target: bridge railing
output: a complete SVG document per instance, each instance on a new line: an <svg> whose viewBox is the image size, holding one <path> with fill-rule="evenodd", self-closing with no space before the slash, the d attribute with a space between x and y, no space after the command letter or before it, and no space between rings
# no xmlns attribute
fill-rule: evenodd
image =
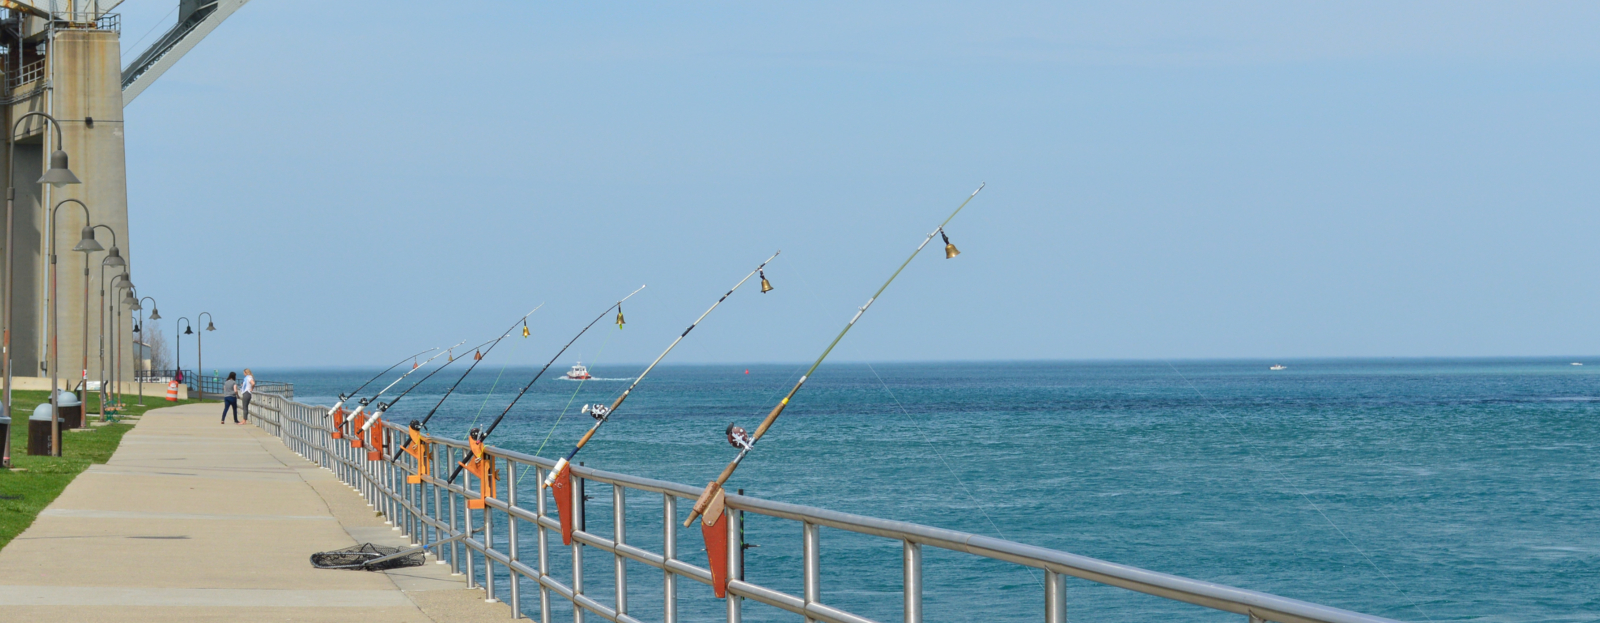
<svg viewBox="0 0 1600 623"><path fill-rule="evenodd" d="M466 502L480 498L482 484L465 472L454 485L444 480L469 449L462 440L429 437L427 474L415 485L406 481L419 467L408 453L389 461L408 433L386 421L372 429L385 448L384 460L368 460L371 441L356 449L347 438L335 441L327 408L307 405L265 393L257 398L254 421L302 456L330 470L355 489L414 544L432 543L471 533L438 550L438 562L465 576L469 587L484 589L488 600L508 600L515 618L523 617L525 604L545 623L552 621L552 602L569 602L577 623L590 616L620 623L659 619L671 623L678 621L679 578L712 585L713 571L680 556L679 524L702 490L691 486L576 466L572 468L573 541L564 563L572 578L556 578L551 557L566 546L551 546L552 531L560 543L561 520L550 506L553 494L540 487L530 507L518 485L529 473L540 483L555 463L551 460L493 447L486 452L505 468L504 482L481 510L471 510ZM823 554L818 533L821 526L898 542L901 549L903 621L922 622L923 549L930 547L1042 570L1044 576L1039 617L1050 623L1067 621L1066 578L1071 577L1241 615L1250 623L1398 623L1389 619L1238 588L1170 575L1050 549L962 532L729 494L724 519L729 543L740 544L745 513L798 523L803 537L803 594L790 594L745 580L743 547L727 547L726 621L741 622L743 600L748 599L802 615L808 622L865 623L873 620L829 605L821 601L820 572ZM653 551L628 539L628 511L634 493L651 495L662 516L660 547ZM629 606L628 560L661 570L660 613L637 615ZM584 481L611 485L610 534L586 531ZM612 595L591 594L584 589L584 547L604 552L612 557ZM682 551L697 552L700 548L691 544ZM537 590L525 593L525 582Z"/></svg>

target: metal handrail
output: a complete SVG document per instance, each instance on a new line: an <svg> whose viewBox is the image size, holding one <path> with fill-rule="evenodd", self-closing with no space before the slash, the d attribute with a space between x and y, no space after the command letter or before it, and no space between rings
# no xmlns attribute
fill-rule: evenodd
<svg viewBox="0 0 1600 623"><path fill-rule="evenodd" d="M573 529L572 579L565 583L550 576L548 531L560 531L560 520L547 510L548 497L541 488L533 510L517 503L517 465L532 467L537 483L556 464L552 460L494 447L487 454L508 463L506 486L478 512L467 510L465 501L481 496L465 478L453 485L431 475L418 484L406 484L406 476L417 473L413 459L403 453L400 461L367 461L366 450L332 438L327 408L305 405L281 396L264 394L258 400L259 415L254 419L304 457L328 469L357 490L389 521L418 544L463 536L439 552L440 562L467 576L468 586L484 588L487 598L496 599L495 573L509 574L513 616L521 617L521 576L538 584L542 620L549 621L552 598L573 603L576 620L581 623L586 612L614 622L638 621L627 609L626 559L665 571L662 593L665 621L676 621L677 576L711 584L712 571L677 558L677 500L695 500L702 491L686 485L572 465L575 525L582 526L584 480L613 486L612 536ZM1161 573L1046 548L952 530L730 494L726 498L729 541L738 544L743 512L801 523L804 535L805 595L793 595L745 581L737 546L730 546L727 621L741 620L740 599L750 599L803 615L806 619L839 623L864 623L872 620L820 603L817 572L821 557L817 529L823 527L900 541L904 549L905 621L921 621L921 547L932 547L1045 570L1045 620L1052 623L1066 621L1066 576L1246 616L1250 622L1313 623L1397 623L1393 620L1249 590ZM626 491L660 494L664 520L661 552L648 551L626 541ZM615 597L609 606L584 593L582 547L598 549L615 557ZM430 436L429 461L433 468L449 468L469 450L465 441ZM523 560L517 531L518 523L532 524L537 530L537 567ZM385 421L373 429L391 451L408 436L403 428ZM496 548L496 519L506 522L508 552ZM481 538L463 535L469 525Z"/></svg>

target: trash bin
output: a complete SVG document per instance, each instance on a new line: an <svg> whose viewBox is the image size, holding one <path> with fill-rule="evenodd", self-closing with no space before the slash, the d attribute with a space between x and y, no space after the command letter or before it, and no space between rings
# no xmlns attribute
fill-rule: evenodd
<svg viewBox="0 0 1600 623"><path fill-rule="evenodd" d="M82 405L76 394L71 392L61 392L58 399L58 406L60 410L62 422L61 427L64 429L81 428L85 426Z"/></svg>
<svg viewBox="0 0 1600 623"><path fill-rule="evenodd" d="M10 444L9 441L11 418L7 416L0 416L0 442L5 444L4 450L6 454L5 458L9 459Z"/></svg>
<svg viewBox="0 0 1600 623"><path fill-rule="evenodd" d="M46 456L51 454L51 424L50 417L51 405L47 402L37 406L29 420L29 428L28 455L39 456Z"/></svg>

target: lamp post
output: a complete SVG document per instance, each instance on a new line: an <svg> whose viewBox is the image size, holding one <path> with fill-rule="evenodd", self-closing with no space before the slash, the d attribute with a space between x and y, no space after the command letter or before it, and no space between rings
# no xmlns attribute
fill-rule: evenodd
<svg viewBox="0 0 1600 623"><path fill-rule="evenodd" d="M88 253L105 249L94 238L93 226L89 222L90 215L88 207L77 199L67 199L58 203L50 210L47 229L48 233L49 276L50 288L48 294L48 319L50 333L51 413L52 455L61 457L61 450L58 382L59 378L59 322L57 288L57 267L58 259L56 254L55 235L58 209L63 205L70 202L79 205L85 216L85 225L82 229L80 241L72 250L85 253L86 263Z"/></svg>
<svg viewBox="0 0 1600 623"><path fill-rule="evenodd" d="M135 326L135 332L140 333L141 343L147 351L151 347L145 340L146 336L142 331L143 317L142 310L142 306L135 308L140 313L140 320ZM144 374L135 373L139 385L138 390L139 406L144 406L142 385L143 379L150 372L147 366ZM155 299L149 296L146 296L139 299L140 303L147 299L151 301L152 305L152 313L150 317L151 322L161 319Z"/></svg>
<svg viewBox="0 0 1600 623"><path fill-rule="evenodd" d="M119 384L125 382L120 364L120 355L123 348L120 319L121 309L119 305L116 316L117 326L113 332L118 344L114 350L114 361L113 368ZM130 314L139 307L133 284L125 283L128 289L121 303L130 307ZM120 406L124 400L125 388L120 385L114 385L118 395L116 403Z"/></svg>
<svg viewBox="0 0 1600 623"><path fill-rule="evenodd" d="M0 333L0 367L4 367L2 396L0 396L0 409L6 417L12 416L12 383L13 369L10 352L14 274L13 265L15 235L14 202L15 197L14 174L15 152L15 136L23 121L35 116L43 118L48 126L55 129L57 150L51 154L49 168L37 183L58 186L81 183L68 167L68 155L60 148L64 143L59 123L50 115L40 112L28 112L17 119L8 138L8 158L5 227L6 231L4 271L4 287L0 291ZM0 456L9 457L9 429L3 442L5 446L0 452ZM9 468L9 458L6 463Z"/></svg>
<svg viewBox="0 0 1600 623"><path fill-rule="evenodd" d="M88 305L88 286L89 278L88 257L86 254L85 258L84 289L84 312L83 319L82 364L85 394L80 402L87 406L86 394L87 390L87 327ZM102 261L102 295L104 286L104 267L126 267L126 262L121 256L115 230L103 224L93 226L97 229L103 228L110 233L113 239L113 243L107 255ZM98 331L104 332L104 316L103 312ZM103 344L104 339L103 334L98 337Z"/></svg>
<svg viewBox="0 0 1600 623"><path fill-rule="evenodd" d="M199 396L200 401L204 399L203 349L203 332L197 336L197 365ZM207 319L207 325L203 331L215 331L214 323ZM202 316L211 316L210 312L203 312L197 316L197 321Z"/></svg>
<svg viewBox="0 0 1600 623"><path fill-rule="evenodd" d="M178 321L185 324L181 327L184 331L176 334L176 375L180 378L180 382L186 383L187 379L181 379L182 372L181 363L181 336L186 334L193 335L192 324L186 317L181 317Z"/></svg>
<svg viewBox="0 0 1600 623"><path fill-rule="evenodd" d="M116 384L120 376L118 373L117 358L120 353L117 347L117 342L119 338L118 327L120 323L120 307L117 301L113 300L110 306L112 313L111 325L102 331L110 334L110 343L102 349L102 416L106 402L115 402ZM113 289L112 294L114 300L117 289L133 287L129 273L125 271L113 277L109 286ZM104 364L105 350L109 350L112 358L112 364L108 370Z"/></svg>
<svg viewBox="0 0 1600 623"><path fill-rule="evenodd" d="M106 303L106 288L112 288L112 296L118 295L114 288L121 288L123 283L118 283L118 279L127 281L129 285L133 285L128 277L128 268L123 264L121 273L110 276L110 282L106 283L106 267L111 265L101 261L101 333L101 369L99 375L101 379L101 421L106 417L106 404L110 398L110 373L106 366L106 333L112 333L116 329L106 324L106 312L109 307ZM109 306L114 306L118 303L113 299ZM109 348L117 346L114 339Z"/></svg>

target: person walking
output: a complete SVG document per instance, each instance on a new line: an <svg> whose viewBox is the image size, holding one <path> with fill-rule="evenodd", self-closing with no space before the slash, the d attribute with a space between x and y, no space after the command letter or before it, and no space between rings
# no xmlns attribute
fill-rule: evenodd
<svg viewBox="0 0 1600 623"><path fill-rule="evenodd" d="M244 422L248 424L249 416L249 405L252 398L255 385L255 381L251 369L247 368L244 371L244 377L241 385L239 388L239 399L240 409Z"/></svg>
<svg viewBox="0 0 1600 623"><path fill-rule="evenodd" d="M220 423L226 423L230 407L233 411L234 423L239 424L239 411L237 401L238 388L237 375L231 371L227 378L223 383L224 405L224 409L222 413L222 418Z"/></svg>

